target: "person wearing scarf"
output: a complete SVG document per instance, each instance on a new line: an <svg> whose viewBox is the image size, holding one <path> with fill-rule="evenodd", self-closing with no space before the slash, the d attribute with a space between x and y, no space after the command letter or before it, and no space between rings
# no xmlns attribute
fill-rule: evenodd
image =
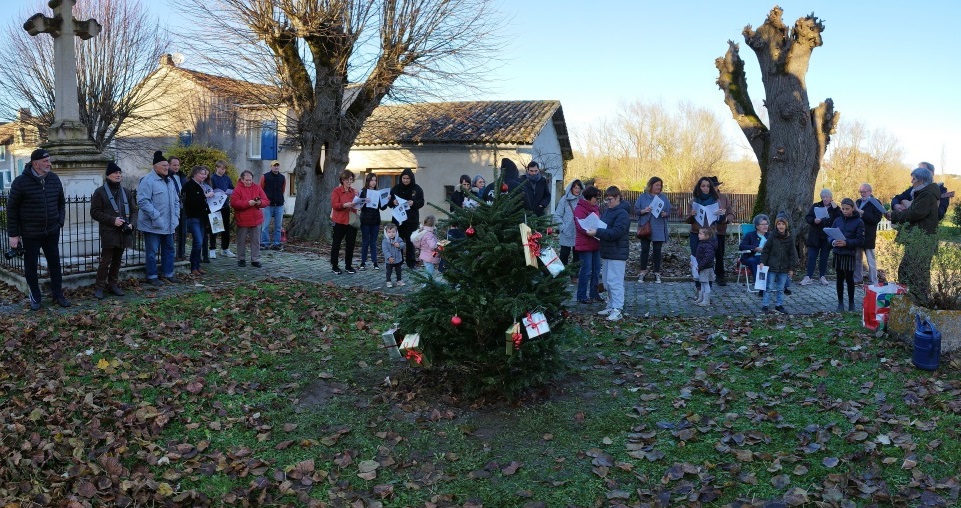
<svg viewBox="0 0 961 508"><path fill-rule="evenodd" d="M413 232L418 229L420 224L419 211L425 204L424 192L420 186L416 184L413 172L410 168L403 170L400 178L400 182L391 188L390 207L395 208L405 202L410 206L406 211L408 218L401 224L395 219L391 220L398 225L398 231L406 246L405 259L409 268L415 268L417 261L416 248L410 237Z"/></svg>
<svg viewBox="0 0 961 508"><path fill-rule="evenodd" d="M138 207L130 192L122 186L123 174L121 168L114 162L109 162L105 172L105 184L95 190L91 198L90 217L99 224L99 229L101 248L100 263L97 271L94 296L98 299L103 299L106 291L117 296L123 296L124 292L119 286L119 276L124 250L133 246L134 226L137 222Z"/></svg>
<svg viewBox="0 0 961 508"><path fill-rule="evenodd" d="M696 218L696 211L693 204L704 206L712 205L718 202L719 194L711 179L705 176L700 178L692 191L692 204L689 215L686 220L691 226L689 240L689 244L691 256L695 255L699 241L699 234L701 226ZM696 294L700 293L701 282L695 280Z"/></svg>

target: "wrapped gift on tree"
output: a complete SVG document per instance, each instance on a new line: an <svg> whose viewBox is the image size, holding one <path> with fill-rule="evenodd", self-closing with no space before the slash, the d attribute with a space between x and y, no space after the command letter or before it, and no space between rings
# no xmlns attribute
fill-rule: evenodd
<svg viewBox="0 0 961 508"><path fill-rule="evenodd" d="M426 367L428 364L420 344L420 334L407 334L404 338L399 347L399 349L403 356L411 366L418 367Z"/></svg>
<svg viewBox="0 0 961 508"><path fill-rule="evenodd" d="M508 356L513 355L514 351L519 349L523 339L519 322L515 322L509 327L505 333L505 351Z"/></svg>
<svg viewBox="0 0 961 508"><path fill-rule="evenodd" d="M521 223L519 227L521 239L521 243L524 249L525 261L528 266L538 267L538 260L541 250L540 244L541 234L532 230L528 225Z"/></svg>
<svg viewBox="0 0 961 508"><path fill-rule="evenodd" d="M546 247L541 252L539 257L552 276L555 277L561 273L564 269L564 266L554 248L550 247Z"/></svg>
<svg viewBox="0 0 961 508"><path fill-rule="evenodd" d="M551 331L543 312L534 312L532 313L528 313L522 320L528 339L532 339L545 334Z"/></svg>
<svg viewBox="0 0 961 508"><path fill-rule="evenodd" d="M396 360L404 359L398 347L402 340L402 336L399 330L398 324L395 322L392 328L382 334L383 346L387 351L390 358Z"/></svg>

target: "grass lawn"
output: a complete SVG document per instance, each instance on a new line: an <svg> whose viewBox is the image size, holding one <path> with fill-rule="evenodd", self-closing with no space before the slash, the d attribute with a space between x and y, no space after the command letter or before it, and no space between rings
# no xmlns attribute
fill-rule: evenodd
<svg viewBox="0 0 961 508"><path fill-rule="evenodd" d="M74 314L67 317L39 314L0 317L0 506L524 506L668 506L761 505L774 500L789 506L949 506L958 503L961 469L961 379L958 359L945 358L934 374L913 368L910 347L866 332L854 314L724 319L657 319L613 325L589 316L576 316L579 334L561 347L569 359L569 370L553 385L517 401L465 400L443 389L437 377L388 361L379 334L390 326L397 299L323 285L275 280L259 284Z"/></svg>

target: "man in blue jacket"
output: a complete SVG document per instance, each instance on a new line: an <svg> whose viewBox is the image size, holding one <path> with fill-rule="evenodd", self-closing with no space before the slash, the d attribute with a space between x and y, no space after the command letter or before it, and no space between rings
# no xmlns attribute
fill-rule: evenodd
<svg viewBox="0 0 961 508"><path fill-rule="evenodd" d="M137 229L143 232L146 257L145 268L148 283L155 286L163 285L158 273L157 254L160 250L162 276L170 283L180 282L174 275L174 234L180 224L181 206L180 196L173 177L168 174L169 164L160 151L154 153L153 171L142 178L138 186L137 195L137 203L139 210Z"/></svg>
<svg viewBox="0 0 961 508"><path fill-rule="evenodd" d="M30 307L34 311L41 309L41 295L38 272L38 258L42 249L47 263L53 300L63 307L71 307L71 302L65 298L62 288L62 273L59 250L60 231L65 221L65 197L61 179L51 171L52 164L47 150L39 149L32 152L30 166L12 182L7 205L9 243L11 249L24 248L24 275L29 288Z"/></svg>

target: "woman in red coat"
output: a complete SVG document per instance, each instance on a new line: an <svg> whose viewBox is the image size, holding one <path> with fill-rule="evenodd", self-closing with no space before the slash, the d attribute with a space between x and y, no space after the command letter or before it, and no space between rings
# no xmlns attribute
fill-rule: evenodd
<svg viewBox="0 0 961 508"><path fill-rule="evenodd" d="M260 257L260 245L259 240L264 219L262 209L269 206L269 200L260 185L253 185L253 177L251 171L247 170L241 174L239 182L230 198L230 205L235 211L235 220L237 227L237 248L238 266L246 266L245 256L247 243L250 243L251 259L251 266L261 268Z"/></svg>
<svg viewBox="0 0 961 508"><path fill-rule="evenodd" d="M360 224L358 212L356 208L359 204L353 202L359 193L350 186L356 180L352 171L344 170L340 175L340 185L333 190L331 198L333 229L330 259L332 271L338 275L342 273L338 265L341 241L345 241L345 271L350 274L356 273L352 261L357 232ZM351 224L352 215L355 219L356 227Z"/></svg>

